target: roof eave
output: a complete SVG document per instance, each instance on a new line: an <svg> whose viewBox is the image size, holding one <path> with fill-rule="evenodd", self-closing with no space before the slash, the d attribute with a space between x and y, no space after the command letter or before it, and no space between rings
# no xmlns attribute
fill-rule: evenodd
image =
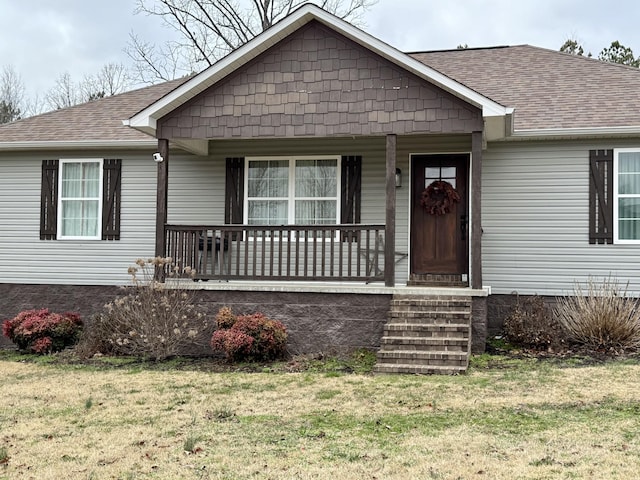
<svg viewBox="0 0 640 480"><path fill-rule="evenodd" d="M145 149L157 147L157 141L154 137L147 140L88 140L66 141L34 141L0 142L0 151L17 151L40 150L61 150L84 149Z"/></svg>
<svg viewBox="0 0 640 480"><path fill-rule="evenodd" d="M534 129L524 130L516 130L506 138L510 140L561 139L595 138L600 137L616 138L625 137L640 137L640 126L614 126L612 127L589 127L567 128Z"/></svg>
<svg viewBox="0 0 640 480"><path fill-rule="evenodd" d="M413 73L448 92L481 109L484 117L505 116L510 113L509 109L446 76L348 23L312 4L306 4L287 17L191 79L186 82L172 92L123 122L133 128L155 136L158 120L208 88L312 20L316 20L397 65Z"/></svg>

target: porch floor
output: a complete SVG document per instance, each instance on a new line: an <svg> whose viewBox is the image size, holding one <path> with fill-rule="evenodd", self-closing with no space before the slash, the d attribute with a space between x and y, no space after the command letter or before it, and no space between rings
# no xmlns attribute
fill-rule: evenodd
<svg viewBox="0 0 640 480"><path fill-rule="evenodd" d="M205 281L177 280L166 280L166 287L179 283L182 288L188 287L195 290L244 291L322 293L345 293L383 295L399 295L470 297L485 297L491 294L491 287L484 287L480 289L475 289L468 287L435 287L399 285L390 288L377 283L362 284L350 282L318 282L274 281L219 281L215 280Z"/></svg>

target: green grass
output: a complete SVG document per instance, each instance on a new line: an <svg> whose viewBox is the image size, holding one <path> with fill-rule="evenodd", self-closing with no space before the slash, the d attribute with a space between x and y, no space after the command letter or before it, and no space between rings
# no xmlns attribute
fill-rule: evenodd
<svg viewBox="0 0 640 480"><path fill-rule="evenodd" d="M364 352L341 358L302 357L282 362L235 368L209 360L175 359L166 365L99 358L85 364L63 355L52 356L53 361L41 362L32 356L0 355L0 371L3 376L0 403L8 407L0 411L0 448L4 448L8 463L0 468L0 478L131 478L223 478L248 479L323 478L327 471L339 479L380 478L489 478L493 479L576 478L632 478L640 467L640 404L636 401L640 385L640 367L636 361L572 362L503 354L474 356L467 374L456 376L369 375L370 353ZM62 384L65 388L42 388Z"/></svg>

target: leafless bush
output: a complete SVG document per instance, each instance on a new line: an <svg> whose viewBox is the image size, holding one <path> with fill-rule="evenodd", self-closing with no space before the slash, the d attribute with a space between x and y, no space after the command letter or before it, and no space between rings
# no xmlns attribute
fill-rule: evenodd
<svg viewBox="0 0 640 480"><path fill-rule="evenodd" d="M522 299L518 297L516 303L505 320L504 327L504 332L507 338L511 343L529 348L541 349L545 350L559 346L564 342L564 334L559 324L550 314L543 300L540 296L535 295Z"/></svg>
<svg viewBox="0 0 640 480"><path fill-rule="evenodd" d="M157 267L170 271L170 276L191 275L191 270L187 267L184 272L177 271L170 258L157 257L149 260L138 259L135 267L130 267L129 272L133 280L133 287L129 287L128 293L105 305L104 311L95 316L86 329L76 350L81 356L91 356L97 353L116 355L129 355L158 360L192 351L196 348L204 349L208 346L210 333L205 315L194 303L193 291L175 281L170 287L157 281L154 276Z"/></svg>
<svg viewBox="0 0 640 480"><path fill-rule="evenodd" d="M555 310L556 317L567 332L570 338L576 342L598 350L625 349L637 349L640 345L640 314L636 299L627 296L628 284L622 289L617 280L610 276L599 283L591 277L586 282L586 291L576 282L573 295L559 298Z"/></svg>

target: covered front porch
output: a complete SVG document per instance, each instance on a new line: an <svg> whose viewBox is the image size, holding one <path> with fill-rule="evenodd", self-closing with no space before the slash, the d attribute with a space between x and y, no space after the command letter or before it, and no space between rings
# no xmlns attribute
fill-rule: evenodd
<svg viewBox="0 0 640 480"><path fill-rule="evenodd" d="M158 165L156 243L156 255L172 257L180 268L189 267L195 271L195 279L241 282L265 281L276 282L334 282L366 285L405 286L419 273L441 274L439 270L415 271L411 255L426 249L421 243L416 250L412 238L424 243L429 238L412 235L412 210L419 209L420 194L425 185L424 170L416 172L416 151L422 160L427 152L452 152L467 159L464 169L465 185L459 185L460 191L467 191L464 206L445 217L454 220L453 235L462 239L464 249L455 267L459 278L464 278L464 285L457 281L457 286L482 287L480 249L473 246L480 244L479 231L482 132L454 135L390 135L374 137L299 139L210 140L206 154L198 157L180 155L169 140L159 140L159 152L163 159ZM321 157L336 158L337 179L332 184L336 190L333 211L337 218L331 223L255 224L247 211L251 197L247 191L250 173L228 168L233 164L241 164L246 171L253 166L251 162L264 163L264 159L301 157ZM349 159L359 159L358 169L350 169ZM433 249L435 255L443 249Z"/></svg>

